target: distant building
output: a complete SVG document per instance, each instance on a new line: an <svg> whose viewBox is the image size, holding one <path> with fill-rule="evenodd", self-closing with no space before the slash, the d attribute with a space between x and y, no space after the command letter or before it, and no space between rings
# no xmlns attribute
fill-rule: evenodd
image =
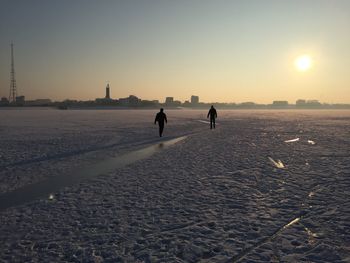
<svg viewBox="0 0 350 263"><path fill-rule="evenodd" d="M191 104L189 100L187 100L181 105L184 107L191 107L192 104Z"/></svg>
<svg viewBox="0 0 350 263"><path fill-rule="evenodd" d="M288 105L288 101L273 101L272 105L274 106L281 107L287 107Z"/></svg>
<svg viewBox="0 0 350 263"><path fill-rule="evenodd" d="M49 99L37 99L35 100L30 100L25 102L25 105L28 106L47 106L51 104L53 102Z"/></svg>
<svg viewBox="0 0 350 263"><path fill-rule="evenodd" d="M166 97L165 104L171 105L172 103L173 105L174 99L173 97Z"/></svg>
<svg viewBox="0 0 350 263"><path fill-rule="evenodd" d="M24 106L25 102L25 96L18 96L17 95L15 104L18 106Z"/></svg>
<svg viewBox="0 0 350 263"><path fill-rule="evenodd" d="M191 104L195 105L199 103L199 96L196 96L192 95L191 98Z"/></svg>
<svg viewBox="0 0 350 263"><path fill-rule="evenodd" d="M142 100L137 97L133 95L128 96L130 97L124 98L120 98L118 101L120 105L125 106L129 106L134 107L139 105L141 101Z"/></svg>
<svg viewBox="0 0 350 263"><path fill-rule="evenodd" d="M131 95L129 97L129 105L132 106L137 106L141 100L141 98L140 100L137 96Z"/></svg>
<svg viewBox="0 0 350 263"><path fill-rule="evenodd" d="M159 101L157 100L140 100L140 106L143 107L158 107L159 105Z"/></svg>
<svg viewBox="0 0 350 263"><path fill-rule="evenodd" d="M0 101L0 106L8 106L9 105L9 101L6 97L2 97Z"/></svg>
<svg viewBox="0 0 350 263"><path fill-rule="evenodd" d="M302 99L298 99L296 102L296 106L299 107L307 105L306 104L306 100Z"/></svg>
<svg viewBox="0 0 350 263"><path fill-rule="evenodd" d="M319 107L323 105L317 100L310 100L298 99L296 102L296 106L299 107Z"/></svg>
<svg viewBox="0 0 350 263"><path fill-rule="evenodd" d="M309 106L314 107L318 107L322 105L318 100L307 100L306 105Z"/></svg>
<svg viewBox="0 0 350 263"><path fill-rule="evenodd" d="M73 100L67 99L63 101L62 104L68 106L74 105L79 103L78 102L77 100Z"/></svg>
<svg viewBox="0 0 350 263"><path fill-rule="evenodd" d="M181 101L175 100L172 104L172 105L177 107L181 106Z"/></svg>
<svg viewBox="0 0 350 263"><path fill-rule="evenodd" d="M97 98L95 99L95 103L98 105L112 105L116 102L110 98L110 88L109 83L106 85L105 96L104 98Z"/></svg>
<svg viewBox="0 0 350 263"><path fill-rule="evenodd" d="M116 101L110 98L96 98L95 101L96 104L101 105L113 105L115 102Z"/></svg>
<svg viewBox="0 0 350 263"><path fill-rule="evenodd" d="M110 99L110 89L109 82L106 87L106 94L105 99Z"/></svg>

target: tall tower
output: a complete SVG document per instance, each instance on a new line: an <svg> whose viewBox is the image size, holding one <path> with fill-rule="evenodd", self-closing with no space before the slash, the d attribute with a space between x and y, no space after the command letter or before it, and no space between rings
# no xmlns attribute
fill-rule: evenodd
<svg viewBox="0 0 350 263"><path fill-rule="evenodd" d="M10 89L9 102L12 103L16 103L17 91L15 75L14 62L14 58L13 43L11 43L11 78Z"/></svg>
<svg viewBox="0 0 350 263"><path fill-rule="evenodd" d="M109 83L107 83L106 90L106 94L105 99L110 99L110 88Z"/></svg>

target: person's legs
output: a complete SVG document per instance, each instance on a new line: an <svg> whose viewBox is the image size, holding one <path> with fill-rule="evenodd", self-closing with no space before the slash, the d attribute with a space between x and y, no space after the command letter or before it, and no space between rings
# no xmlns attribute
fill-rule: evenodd
<svg viewBox="0 0 350 263"><path fill-rule="evenodd" d="M213 126L215 130L215 118L213 118Z"/></svg>
<svg viewBox="0 0 350 263"><path fill-rule="evenodd" d="M212 123L213 125L212 121L212 118L210 118L210 129L212 129Z"/></svg>
<svg viewBox="0 0 350 263"><path fill-rule="evenodd" d="M161 123L159 126L159 136L162 137L163 130L164 128L164 124L162 125Z"/></svg>

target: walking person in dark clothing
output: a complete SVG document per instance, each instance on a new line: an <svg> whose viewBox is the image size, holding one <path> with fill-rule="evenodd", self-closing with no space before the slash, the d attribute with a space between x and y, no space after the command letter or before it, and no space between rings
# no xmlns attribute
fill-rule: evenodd
<svg viewBox="0 0 350 263"><path fill-rule="evenodd" d="M210 129L214 128L215 130L215 120L217 117L217 112L213 105L212 105L207 115L207 119L210 115Z"/></svg>
<svg viewBox="0 0 350 263"><path fill-rule="evenodd" d="M164 122L167 123L167 119L166 114L162 111L164 111L163 108L161 108L159 114L158 112L155 118L154 124L156 124L157 121L159 125L159 136L162 137L163 129L164 131Z"/></svg>

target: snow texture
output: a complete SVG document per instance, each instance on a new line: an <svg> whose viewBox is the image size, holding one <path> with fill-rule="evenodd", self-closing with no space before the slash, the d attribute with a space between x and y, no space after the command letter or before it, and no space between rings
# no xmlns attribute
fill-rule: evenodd
<svg viewBox="0 0 350 263"><path fill-rule="evenodd" d="M150 157L74 185L53 193L45 199L35 200L0 212L0 262L258 262L350 262L350 157L350 111L218 111L220 125L213 131L206 122L206 110L165 110L169 121L164 131L165 140L187 135L186 139L156 153ZM71 172L106 159L159 143L157 127L153 123L156 110L37 110L0 110L0 193L4 194L27 185ZM283 161L284 169L276 168L269 159ZM284 143L291 138L301 138L297 143Z"/></svg>

